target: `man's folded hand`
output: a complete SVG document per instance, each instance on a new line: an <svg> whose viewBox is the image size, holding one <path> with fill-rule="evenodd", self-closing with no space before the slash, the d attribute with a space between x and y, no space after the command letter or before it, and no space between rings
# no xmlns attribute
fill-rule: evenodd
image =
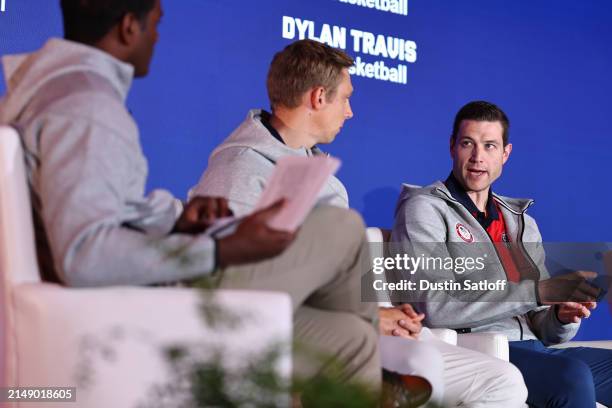
<svg viewBox="0 0 612 408"><path fill-rule="evenodd" d="M424 314L417 314L409 304L404 304L398 307L386 308L379 308L379 328L381 334L391 336L398 336L411 339L418 339L422 326L421 322L425 316Z"/></svg>
<svg viewBox="0 0 612 408"><path fill-rule="evenodd" d="M582 318L588 318L591 314L590 310L595 309L598 303L592 302L583 303L569 302L558 304L556 306L556 312L558 320L563 324L578 323L580 322Z"/></svg>

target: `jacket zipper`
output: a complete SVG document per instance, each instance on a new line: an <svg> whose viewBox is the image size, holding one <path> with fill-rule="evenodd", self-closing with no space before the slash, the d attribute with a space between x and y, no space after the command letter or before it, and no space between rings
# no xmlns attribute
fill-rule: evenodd
<svg viewBox="0 0 612 408"><path fill-rule="evenodd" d="M525 227L524 211L520 217L521 222L520 243L522 252L524 257L529 261L531 265L534 270L538 271L538 274L537 278L539 282L541 276L540 272L535 263L529 254L524 247L523 238ZM522 325L520 321L517 317L521 331L521 340L523 340L523 330ZM536 293L537 291L537 281L536 283ZM527 208L531 206L530 204Z"/></svg>
<svg viewBox="0 0 612 408"><path fill-rule="evenodd" d="M513 213L520 216L520 228L519 237L520 247L523 253L523 254L533 267L538 271L537 267L525 249L523 243L523 238L525 226L524 216L524 212L533 204L532 200L523 211L519 213L510 208L506 205L499 201L503 206ZM485 232L485 234L493 246L497 256L500 264L507 276L507 270L500 258L499 253L492 239L486 230L478 223L480 228ZM442 190L436 187L436 190L442 193L450 200L460 205L464 211L468 211L461 204L460 202L448 195ZM514 316L519 326L520 332L520 340L523 341L524 339L524 331L522 325L518 316Z"/></svg>
<svg viewBox="0 0 612 408"><path fill-rule="evenodd" d="M518 316L516 316L515 315L514 320L515 318L519 326L520 332L520 340L523 341L524 339L524 334L522 324Z"/></svg>
<svg viewBox="0 0 612 408"><path fill-rule="evenodd" d="M499 261L499 262L507 277L507 273L506 268L502 262L501 263L501 258L495 244L489 234L479 222L478 225L487 237L492 245ZM474 216L457 200L449 196L442 190L437 188L437 190L443 193L450 200L460 205L461 209L465 211L469 213L472 218Z"/></svg>

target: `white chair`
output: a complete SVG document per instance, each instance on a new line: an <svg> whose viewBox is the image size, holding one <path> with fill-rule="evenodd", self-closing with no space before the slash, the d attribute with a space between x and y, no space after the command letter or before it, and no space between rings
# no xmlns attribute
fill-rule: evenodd
<svg viewBox="0 0 612 408"><path fill-rule="evenodd" d="M202 301L202 294L194 289L176 288L115 287L96 289L73 289L41 282L35 252L30 202L25 172L23 155L18 135L11 127L0 127L0 358L0 386L19 387L76 387L77 403L51 403L49 407L130 407L147 401L155 384L171 384L175 381L162 352L165 347L184 344L203 344L212 349L219 346L229 355L223 363L231 366L243 363L249 356L258 355L276 342L290 343L292 334L292 310L289 297L282 293L246 291L216 291L216 305L247 316L237 328L207 327L199 312ZM291 370L290 351L286 348L278 362L278 374L289 377ZM4 406L47 406L34 404L0 404Z"/></svg>

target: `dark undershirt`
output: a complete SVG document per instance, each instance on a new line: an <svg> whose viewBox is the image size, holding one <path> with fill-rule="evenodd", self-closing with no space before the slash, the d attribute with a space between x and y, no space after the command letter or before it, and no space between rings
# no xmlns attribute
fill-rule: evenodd
<svg viewBox="0 0 612 408"><path fill-rule="evenodd" d="M475 218L482 226L486 231L493 222L499 220L499 216L497 207L494 201L491 187L489 190L486 209L486 213L479 210L469 196L464 188L455 177L452 172L451 173L444 183L447 188L453 197L463 205Z"/></svg>
<svg viewBox="0 0 612 408"><path fill-rule="evenodd" d="M270 123L271 115L269 112L265 111L262 110L261 115L261 123L263 124L273 137L283 144L286 144L282 138L280 134Z"/></svg>

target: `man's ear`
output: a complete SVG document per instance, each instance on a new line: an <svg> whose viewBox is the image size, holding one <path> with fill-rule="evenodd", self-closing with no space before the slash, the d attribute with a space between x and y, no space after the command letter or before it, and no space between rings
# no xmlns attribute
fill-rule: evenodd
<svg viewBox="0 0 612 408"><path fill-rule="evenodd" d="M142 32L142 28L141 23L137 17L132 13L126 13L120 21L118 26L119 34L119 40L121 44L127 46L131 46L136 40Z"/></svg>
<svg viewBox="0 0 612 408"><path fill-rule="evenodd" d="M452 135L451 136L449 140L449 151L451 158L455 159L454 158L454 151L455 137L454 139Z"/></svg>
<svg viewBox="0 0 612 408"><path fill-rule="evenodd" d="M324 88L320 86L318 87L314 87L310 92L310 101L312 109L316 110L320 110L323 106L325 102L325 88Z"/></svg>
<svg viewBox="0 0 612 408"><path fill-rule="evenodd" d="M508 143L504 148L503 157L503 164L505 164L509 158L510 154L512 150L512 144Z"/></svg>

